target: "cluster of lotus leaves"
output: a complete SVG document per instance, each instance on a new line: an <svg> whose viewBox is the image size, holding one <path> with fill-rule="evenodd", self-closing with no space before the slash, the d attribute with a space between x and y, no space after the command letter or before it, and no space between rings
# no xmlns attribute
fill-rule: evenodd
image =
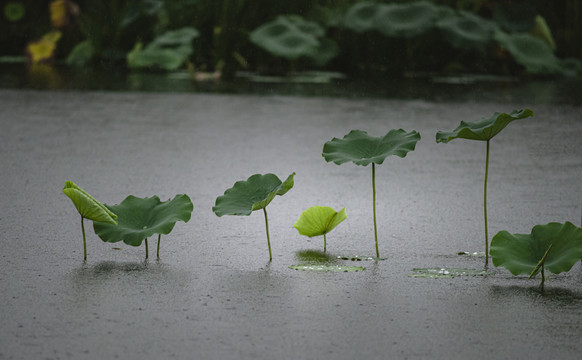
<svg viewBox="0 0 582 360"><path fill-rule="evenodd" d="M475 122L471 122L461 121L460 125L451 132L439 131L436 134L436 142L448 143L450 141L459 138L473 140L488 141L504 129L507 125L513 121L533 116L533 110L527 109L515 110L509 114L505 113L499 113L495 112L491 117L483 118L479 121Z"/></svg>
<svg viewBox="0 0 582 360"><path fill-rule="evenodd" d="M544 269L556 274L569 271L575 263L582 259L582 229L569 222L565 223L552 223L534 226L530 234L511 234L506 231L502 231L495 235L491 242L491 255L493 264L497 267L501 266L507 268L513 275L526 274L533 276L539 271L543 263Z"/></svg>
<svg viewBox="0 0 582 360"><path fill-rule="evenodd" d="M322 155L327 162L333 162L339 165L348 162L352 162L357 165L366 166L371 163L378 164L382 164L386 158L391 155L396 155L403 158L409 152L414 150L417 142L420 140L420 134L415 131L407 132L402 129L389 131L384 137L373 137L368 135L365 131L357 130L353 130L341 139L334 138L324 144Z"/></svg>
<svg viewBox="0 0 582 360"><path fill-rule="evenodd" d="M84 190L71 181L66 181L64 186L63 191L72 201L78 212L83 218L98 222L102 222L116 225L118 216L94 198Z"/></svg>
<svg viewBox="0 0 582 360"><path fill-rule="evenodd" d="M253 175L245 181L239 181L234 184L232 188L227 189L224 194L216 199L215 205L212 209L215 214L220 217L224 215L236 215L247 216L256 210L264 209L277 195L281 196L288 192L294 185L294 177L295 173L290 174L287 179L283 182L274 174L269 173L264 175L260 174Z"/></svg>
<svg viewBox="0 0 582 360"><path fill-rule="evenodd" d="M313 237L327 234L347 218L347 214L345 208L341 209L338 213L333 208L325 206L313 206L304 211L296 222L293 227L297 229L300 235L304 235L309 237Z"/></svg>
<svg viewBox="0 0 582 360"><path fill-rule="evenodd" d="M187 27L176 30L169 31L157 37L149 44L144 49L142 44L138 43L131 52L127 55L128 65L132 68L139 68L158 67L170 71L178 68L186 61L193 51L192 40L199 36L199 32L195 29L191 27Z"/></svg>
<svg viewBox="0 0 582 360"><path fill-rule="evenodd" d="M494 32L498 27L496 23L466 11L459 11L443 18L437 22L436 26L440 31L445 40L455 47L461 49L470 49L485 50L486 46L492 41Z"/></svg>
<svg viewBox="0 0 582 360"><path fill-rule="evenodd" d="M525 67L528 72L539 74L553 74L562 72L562 65L560 61L555 55L551 47L542 39L531 35L527 33L518 33L508 34L502 31L496 31L494 35L496 41L501 47L509 52L517 63Z"/></svg>
<svg viewBox="0 0 582 360"><path fill-rule="evenodd" d="M308 21L297 15L281 15L274 20L259 27L250 33L250 39L253 43L274 55L289 60L295 60L302 57L306 57L312 60L318 65L323 65L337 55L338 51L337 44L333 41L324 37L325 31L320 25L314 22Z"/></svg>
<svg viewBox="0 0 582 360"><path fill-rule="evenodd" d="M155 196L148 198L141 198L130 195L119 204L112 206L105 205L110 211L115 212L118 216L117 221L117 225L95 222L93 224L95 233L105 242L114 243L122 241L127 244L133 246L140 246L143 240L155 234L169 234L173 229L177 221L189 222L193 209L193 205L190 199L187 195L177 195L171 200L164 202L160 201L159 197Z"/></svg>

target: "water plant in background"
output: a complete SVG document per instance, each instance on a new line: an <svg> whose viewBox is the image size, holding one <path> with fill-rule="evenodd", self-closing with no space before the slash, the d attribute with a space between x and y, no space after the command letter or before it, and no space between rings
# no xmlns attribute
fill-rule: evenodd
<svg viewBox="0 0 582 360"><path fill-rule="evenodd" d="M159 197L155 196L148 198L141 198L130 195L119 204L111 206L105 205L110 211L115 212L118 216L116 225L106 223L94 222L93 227L95 232L104 242L115 243L122 241L127 244L136 247L141 245L145 241L146 254L145 257L148 258L149 254L147 238L158 233L157 256L159 258L160 243L162 234L167 235L172 231L177 221L189 222L193 209L193 205L189 197L183 193L165 202L160 201Z"/></svg>
<svg viewBox="0 0 582 360"><path fill-rule="evenodd" d="M371 163L372 165L372 181L373 215L376 255L380 258L378 243L376 210L375 164L382 164L386 158L391 155L396 155L403 158L409 152L414 150L417 142L420 140L420 134L415 131L407 132L402 129L389 131L384 137L373 137L368 135L365 131L357 130L353 130L342 139L334 138L324 144L322 155L327 162L333 162L338 165L351 161L357 165L366 166Z"/></svg>
<svg viewBox="0 0 582 360"><path fill-rule="evenodd" d="M485 166L484 189L484 200L483 204L484 214L485 240L485 266L488 267L489 249L487 214L487 184L489 164L490 144L490 140L507 126L511 121L522 119L533 116L533 110L527 109L515 110L509 114L505 113L499 113L495 112L491 117L483 118L479 121L475 122L471 122L461 121L460 125L451 132L439 131L436 134L436 143L447 143L452 140L459 138L473 140L486 141L486 155Z"/></svg>
<svg viewBox="0 0 582 360"><path fill-rule="evenodd" d="M347 218L347 214L345 208L344 208L337 212L330 207L318 206L314 206L304 210L296 222L293 227L297 229L300 235L308 236L309 238L322 235L324 239L324 253L326 253L326 234L332 230Z"/></svg>
<svg viewBox="0 0 582 360"><path fill-rule="evenodd" d="M506 231L501 231L494 236L491 242L491 253L492 261L495 266L502 266L509 270L513 275L528 274L530 279L541 272L541 289L544 290L545 269L555 274L569 271L576 262L582 259L582 229L569 222L563 224L554 222L546 225L537 225L532 228L531 234L511 234Z"/></svg>
<svg viewBox="0 0 582 360"><path fill-rule="evenodd" d="M272 255L269 232L268 219L266 208L277 195L281 196L287 193L294 185L294 177L295 173L290 174L287 179L283 182L274 174L269 173L264 175L260 174L255 174L251 176L245 181L237 181L232 188L227 189L222 196L217 197L215 205L212 209L215 214L219 217L226 215L248 216L254 211L262 209L264 214L266 231L269 253L269 260L272 261Z"/></svg>
<svg viewBox="0 0 582 360"><path fill-rule="evenodd" d="M71 181L66 181L64 186L63 191L72 201L77 210L81 216L81 226L83 238L84 256L85 261L87 257L86 238L84 226L84 219L88 219L97 222L110 224L114 226L118 224L115 220L118 216L111 211L105 206L99 202L84 190Z"/></svg>

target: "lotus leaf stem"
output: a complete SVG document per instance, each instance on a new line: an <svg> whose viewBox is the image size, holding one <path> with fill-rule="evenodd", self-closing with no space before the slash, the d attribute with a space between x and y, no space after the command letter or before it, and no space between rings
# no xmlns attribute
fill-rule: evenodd
<svg viewBox="0 0 582 360"><path fill-rule="evenodd" d="M542 263L541 272L541 283L540 288L543 293L544 291L545 275L544 266Z"/></svg>
<svg viewBox="0 0 582 360"><path fill-rule="evenodd" d="M87 256L86 239L84 225L84 218L85 217L81 216L81 225L83 238L84 256L84 260L87 260Z"/></svg>
<svg viewBox="0 0 582 360"><path fill-rule="evenodd" d="M148 239L146 237L145 242L145 247L146 253L145 258L148 259L149 255L148 243Z"/></svg>
<svg viewBox="0 0 582 360"><path fill-rule="evenodd" d="M490 144L490 140L487 140L486 153L485 177L484 180L484 216L485 238L485 268L488 268L489 249L488 235L487 214L487 188L488 170L489 164Z"/></svg>
<svg viewBox="0 0 582 360"><path fill-rule="evenodd" d="M324 240L324 255L326 252L326 235L324 232L323 236Z"/></svg>
<svg viewBox="0 0 582 360"><path fill-rule="evenodd" d="M268 243L269 255L269 261L272 261L272 255L270 241L268 225L268 219L266 210L266 206L265 208L263 208L265 220L266 230L267 239Z"/></svg>
<svg viewBox="0 0 582 360"><path fill-rule="evenodd" d="M372 163L372 179L373 201L373 212L374 228L375 242L376 250L376 254L378 258L380 257L379 253L378 240L377 231L376 210L376 199L375 178L375 163Z"/></svg>
<svg viewBox="0 0 582 360"><path fill-rule="evenodd" d="M160 257L159 255L160 247L161 235L160 233L158 237L157 250L157 259L161 258Z"/></svg>

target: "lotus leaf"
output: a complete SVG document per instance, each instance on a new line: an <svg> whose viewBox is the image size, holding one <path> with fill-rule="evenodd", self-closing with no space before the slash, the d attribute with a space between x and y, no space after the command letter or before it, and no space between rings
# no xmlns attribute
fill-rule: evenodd
<svg viewBox="0 0 582 360"><path fill-rule="evenodd" d="M494 236L491 242L491 253L492 261L495 266L502 266L509 270L513 275L527 274L531 277L536 275L541 269L542 273L542 282L544 268L555 274L569 271L576 262L582 259L582 229L569 222L563 224L554 222L544 225L535 225L530 234L511 234L506 231L501 231Z"/></svg>
<svg viewBox="0 0 582 360"><path fill-rule="evenodd" d="M526 71L537 74L556 74L562 71L560 60L556 57L550 46L543 40L526 33L507 34L500 30L495 32L495 39L501 47L507 50L513 57L517 63L525 67Z"/></svg>
<svg viewBox="0 0 582 360"><path fill-rule="evenodd" d="M375 28L381 33L387 36L410 38L421 34L432 28L439 16L439 9L435 4L425 1L418 1L409 3L384 5L380 7L378 12L375 17Z"/></svg>
<svg viewBox="0 0 582 360"><path fill-rule="evenodd" d="M26 11L26 10L23 4L19 2L8 2L4 7L4 13L5 19L11 22L15 22L19 20L25 15Z"/></svg>
<svg viewBox="0 0 582 360"><path fill-rule="evenodd" d="M448 143L450 141L459 138L474 140L487 141L491 139L507 126L511 121L522 119L533 116L533 111L527 108L522 110L515 110L508 114L495 112L490 118L483 118L479 121L475 122L469 122L461 121L460 125L451 132L438 131L436 135L436 142Z"/></svg>
<svg viewBox="0 0 582 360"><path fill-rule="evenodd" d="M148 198L141 198L130 195L119 204L107 207L118 214L118 225L116 226L96 222L92 223L96 234L105 242L115 243L121 241L132 246L140 246L143 240L146 239L146 259L147 257L147 238L154 234L165 235L170 233L173 229L177 221L189 222L193 209L193 205L190 199L187 195L177 195L171 200L165 202L161 202L159 197L155 196Z"/></svg>
<svg viewBox="0 0 582 360"><path fill-rule="evenodd" d="M373 2L363 1L365 2L359 2L350 7L346 13L344 20L344 25L348 28L358 33L361 33L372 30L376 28L376 16L383 5Z"/></svg>
<svg viewBox="0 0 582 360"><path fill-rule="evenodd" d="M345 208L337 212L330 207L317 206L313 206L304 211L296 222L293 227L297 229L300 235L311 237L323 235L324 237L324 254L326 251L326 234L332 230L343 221L347 218L347 216Z"/></svg>
<svg viewBox="0 0 582 360"><path fill-rule="evenodd" d="M292 265L288 268L295 270L304 271L327 272L357 272L365 270L365 267L356 266L352 266L330 265Z"/></svg>
<svg viewBox="0 0 582 360"><path fill-rule="evenodd" d="M526 32L534 28L537 11L536 6L532 6L531 2L523 1L516 1L514 2L499 3L493 10L492 18L504 29L509 32Z"/></svg>
<svg viewBox="0 0 582 360"><path fill-rule="evenodd" d="M220 217L224 215L241 215L246 216L250 215L253 211L263 209L264 215L270 260L272 260L270 241L268 226L268 219L266 209L267 205L278 195L282 196L290 190L294 184L294 177L295 173L293 173L283 182L275 175L270 173L265 175L257 174L253 175L245 181L237 181L232 188L226 190L223 195L216 199L215 205L212 209L215 214Z"/></svg>
<svg viewBox="0 0 582 360"><path fill-rule="evenodd" d="M456 15L445 17L437 22L436 26L440 29L445 39L452 45L457 48L464 49L473 49L484 50L488 44L492 41L494 30L498 27L494 22L487 20L469 12L463 11L459 11Z"/></svg>

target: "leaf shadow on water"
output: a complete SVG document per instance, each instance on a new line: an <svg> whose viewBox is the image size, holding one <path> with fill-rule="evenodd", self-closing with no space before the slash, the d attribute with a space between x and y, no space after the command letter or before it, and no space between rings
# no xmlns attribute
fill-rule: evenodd
<svg viewBox="0 0 582 360"><path fill-rule="evenodd" d="M573 291L569 289L558 287L554 287L546 286L544 290L542 291L538 283L534 286L528 286L510 285L506 286L500 285L495 285L491 286L490 291L491 296L495 298L504 299L508 298L515 302L515 297L524 297L534 301L561 306L569 306L573 305L580 306L582 303L582 292L577 291Z"/></svg>
<svg viewBox="0 0 582 360"><path fill-rule="evenodd" d="M301 262L301 264L293 265L289 266L290 269L304 271L329 272L357 272L365 270L365 268L361 266L346 266L343 261L343 257L324 252L317 250L301 250L296 252L295 256L297 260Z"/></svg>

